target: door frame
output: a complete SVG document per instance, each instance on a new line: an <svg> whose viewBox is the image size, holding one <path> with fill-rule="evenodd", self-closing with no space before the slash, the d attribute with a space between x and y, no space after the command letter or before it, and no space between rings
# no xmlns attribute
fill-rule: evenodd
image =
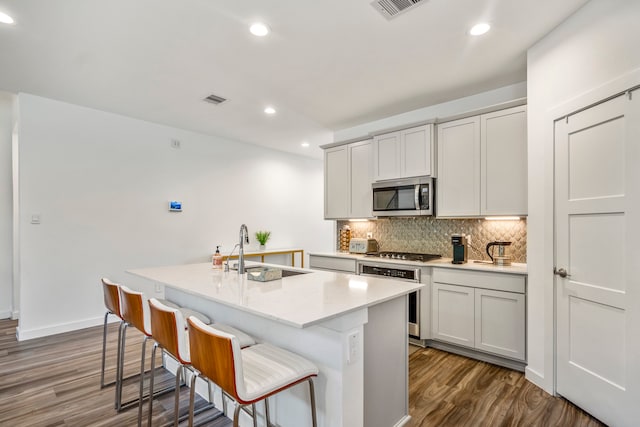
<svg viewBox="0 0 640 427"><path fill-rule="evenodd" d="M556 277L553 273L553 269L556 264L557 255L556 250L556 240L557 236L556 223L556 194L555 190L556 176L555 172L556 164L555 154L556 122L560 120L564 120L569 116L600 104L624 94L640 89L640 68L631 71L575 97L553 108L547 112L545 120L551 127L551 134L552 140L550 146L552 162L552 168L551 172L553 185L551 209L552 227L552 265L545 265L544 281L545 285L544 307L552 307L552 330L545 329L545 343L552 343L552 348L551 357L545 357L545 362L552 362L552 379L553 395L558 397L557 388L557 290ZM640 96L640 93L636 92L636 96Z"/></svg>

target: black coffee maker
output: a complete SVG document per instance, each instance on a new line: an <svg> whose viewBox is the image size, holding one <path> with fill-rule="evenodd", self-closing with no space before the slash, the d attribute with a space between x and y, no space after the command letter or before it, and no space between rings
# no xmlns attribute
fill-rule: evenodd
<svg viewBox="0 0 640 427"><path fill-rule="evenodd" d="M453 250L453 257L452 264L462 264L467 262L467 240L465 234L452 234L451 238Z"/></svg>

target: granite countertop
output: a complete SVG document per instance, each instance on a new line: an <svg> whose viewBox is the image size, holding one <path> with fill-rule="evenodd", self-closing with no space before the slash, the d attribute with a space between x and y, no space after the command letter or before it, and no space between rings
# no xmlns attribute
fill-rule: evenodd
<svg viewBox="0 0 640 427"><path fill-rule="evenodd" d="M213 269L211 263L192 264L127 270L128 273L151 280L180 291L296 327L303 328L405 295L423 287L423 284L350 274L287 267L283 269L298 271L306 273L267 282L258 282L247 279L247 273L240 275L235 271L226 272ZM284 268L278 265L247 262L247 266L256 265Z"/></svg>
<svg viewBox="0 0 640 427"><path fill-rule="evenodd" d="M513 263L509 266L497 266L486 261L480 262L477 260L470 260L464 264L452 264L452 258L442 258L435 260L426 262L397 260L366 256L363 254L355 254L336 252L332 252L320 253L309 253L310 256L320 256L353 259L360 261L400 265L407 265L428 267L447 268L466 270L473 270L491 272L527 275L527 264L523 263Z"/></svg>

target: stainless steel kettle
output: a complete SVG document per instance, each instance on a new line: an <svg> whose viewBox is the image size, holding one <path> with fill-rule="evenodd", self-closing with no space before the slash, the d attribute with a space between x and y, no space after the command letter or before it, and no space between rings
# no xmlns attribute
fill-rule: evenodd
<svg viewBox="0 0 640 427"><path fill-rule="evenodd" d="M495 241L487 244L486 249L487 254L495 265L506 266L511 264L511 256L506 253L508 249L505 249L513 243L509 241ZM494 256L494 246L498 246L498 254Z"/></svg>

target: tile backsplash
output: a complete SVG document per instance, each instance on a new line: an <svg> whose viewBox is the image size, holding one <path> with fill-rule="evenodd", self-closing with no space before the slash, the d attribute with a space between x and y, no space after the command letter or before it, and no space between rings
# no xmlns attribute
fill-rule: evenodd
<svg viewBox="0 0 640 427"><path fill-rule="evenodd" d="M337 231L347 224L350 228L352 237L366 238L368 232L372 232L374 238L378 241L381 251L395 251L439 254L445 257L452 258L451 234L466 234L471 235L471 244L468 250L468 259L476 259L489 260L485 250L486 244L492 241L511 241L510 253L513 262L526 263L526 250L527 228L525 219L514 221L489 221L482 219L438 219L428 216L411 218L384 218L363 222L337 221ZM336 236L336 250L338 247L338 236Z"/></svg>

